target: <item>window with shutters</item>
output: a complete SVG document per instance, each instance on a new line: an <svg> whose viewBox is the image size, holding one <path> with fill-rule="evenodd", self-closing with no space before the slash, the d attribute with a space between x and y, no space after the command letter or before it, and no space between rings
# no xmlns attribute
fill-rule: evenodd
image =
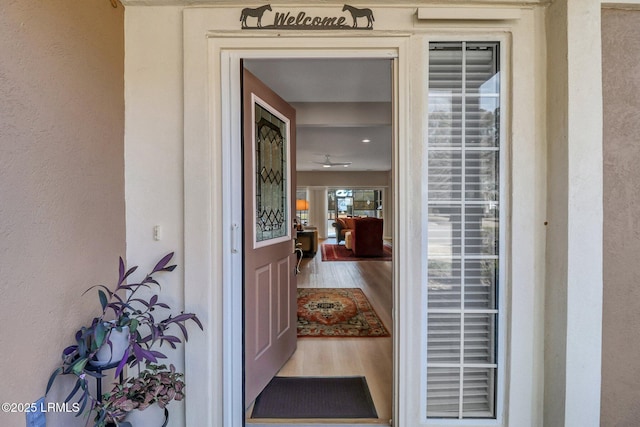
<svg viewBox="0 0 640 427"><path fill-rule="evenodd" d="M460 419L477 418L495 419L497 411L499 356L503 350L499 341L500 313L501 218L502 214L500 170L501 150L500 123L500 44L483 42L434 42L429 44L428 153L428 279L427 302L427 417Z"/></svg>

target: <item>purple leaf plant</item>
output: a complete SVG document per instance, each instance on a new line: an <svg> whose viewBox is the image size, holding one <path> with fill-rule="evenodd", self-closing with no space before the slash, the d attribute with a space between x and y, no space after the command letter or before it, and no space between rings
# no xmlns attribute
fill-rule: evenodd
<svg viewBox="0 0 640 427"><path fill-rule="evenodd" d="M76 384L65 400L69 402L77 395L80 406L79 415L87 410L95 410L94 427L105 427L109 422L124 427L129 423L118 422L122 417L122 408L118 407L119 414L111 413L115 406L102 404L103 396L94 396L89 385L90 378L104 378L102 371L115 368L115 377L119 376L125 366L138 367L138 378L151 366L167 356L158 350L164 343L173 349L184 340L188 339L186 323L191 320L203 331L203 325L195 313L180 313L175 316L171 314L161 320L156 320L156 309L171 310L170 306L159 301L158 293L153 293L147 297L139 296L138 291L143 288L160 291L161 287L154 275L175 270L176 265L168 265L175 253L171 252L160 259L151 272L146 275L142 281L130 284L127 280L137 270L137 266L127 269L122 258L119 259L119 272L117 284L113 290L103 285L94 285L82 294L96 290L102 311L101 315L93 319L90 326L83 326L75 334L75 344L65 348L61 354L62 364L52 372L45 393L49 392L58 375L76 375ZM105 345L112 346L109 338L111 329L121 330L125 326L129 328L129 342L122 359L101 368L93 367L91 363L99 349ZM181 333L180 337L169 329L179 329ZM134 380L127 378L123 384ZM160 395L159 400L165 399ZM175 374L173 366L171 372Z"/></svg>

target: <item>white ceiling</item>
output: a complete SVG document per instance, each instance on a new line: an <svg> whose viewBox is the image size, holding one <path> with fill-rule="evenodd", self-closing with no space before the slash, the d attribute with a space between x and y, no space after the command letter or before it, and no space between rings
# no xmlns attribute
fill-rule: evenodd
<svg viewBox="0 0 640 427"><path fill-rule="evenodd" d="M387 171L391 169L392 143L391 112L391 61L386 59L253 59L244 61L245 67L297 109L297 171ZM327 154L331 156L331 162L353 162L348 168L340 167L324 168L315 162L323 162ZM363 139L370 139L371 143L362 143Z"/></svg>

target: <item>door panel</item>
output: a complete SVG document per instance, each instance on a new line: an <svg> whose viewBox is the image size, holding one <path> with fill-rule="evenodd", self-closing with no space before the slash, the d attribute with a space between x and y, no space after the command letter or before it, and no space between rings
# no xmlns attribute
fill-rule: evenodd
<svg viewBox="0 0 640 427"><path fill-rule="evenodd" d="M244 259L245 393L245 404L249 406L257 396L294 352L296 347L296 280L294 271L295 257L293 250L294 229L292 220L294 211L295 190L295 110L248 71L243 70L243 147Z"/></svg>
<svg viewBox="0 0 640 427"><path fill-rule="evenodd" d="M256 271L255 278L255 310L256 314L254 319L255 337L255 351L250 355L254 360L258 358L271 347L271 321L272 317L270 300L272 293L271 269L270 266L264 266Z"/></svg>
<svg viewBox="0 0 640 427"><path fill-rule="evenodd" d="M290 278L290 272L293 267L290 263L290 256L278 262L279 269L278 274L279 278L277 295L278 299L278 313L277 317L278 321L277 326L277 334L278 338L287 333L293 326L291 323L291 317L292 307L290 303L292 299L292 288L289 278ZM295 287L293 289L295 292Z"/></svg>

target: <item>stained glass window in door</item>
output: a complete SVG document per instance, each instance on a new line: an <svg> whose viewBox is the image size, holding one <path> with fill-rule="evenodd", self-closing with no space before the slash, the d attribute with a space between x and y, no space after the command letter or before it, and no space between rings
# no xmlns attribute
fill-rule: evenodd
<svg viewBox="0 0 640 427"><path fill-rule="evenodd" d="M286 122L256 102L255 107L255 148L256 229L256 242L262 242L287 236L289 217L289 208L287 162L288 144L287 135L288 127Z"/></svg>

